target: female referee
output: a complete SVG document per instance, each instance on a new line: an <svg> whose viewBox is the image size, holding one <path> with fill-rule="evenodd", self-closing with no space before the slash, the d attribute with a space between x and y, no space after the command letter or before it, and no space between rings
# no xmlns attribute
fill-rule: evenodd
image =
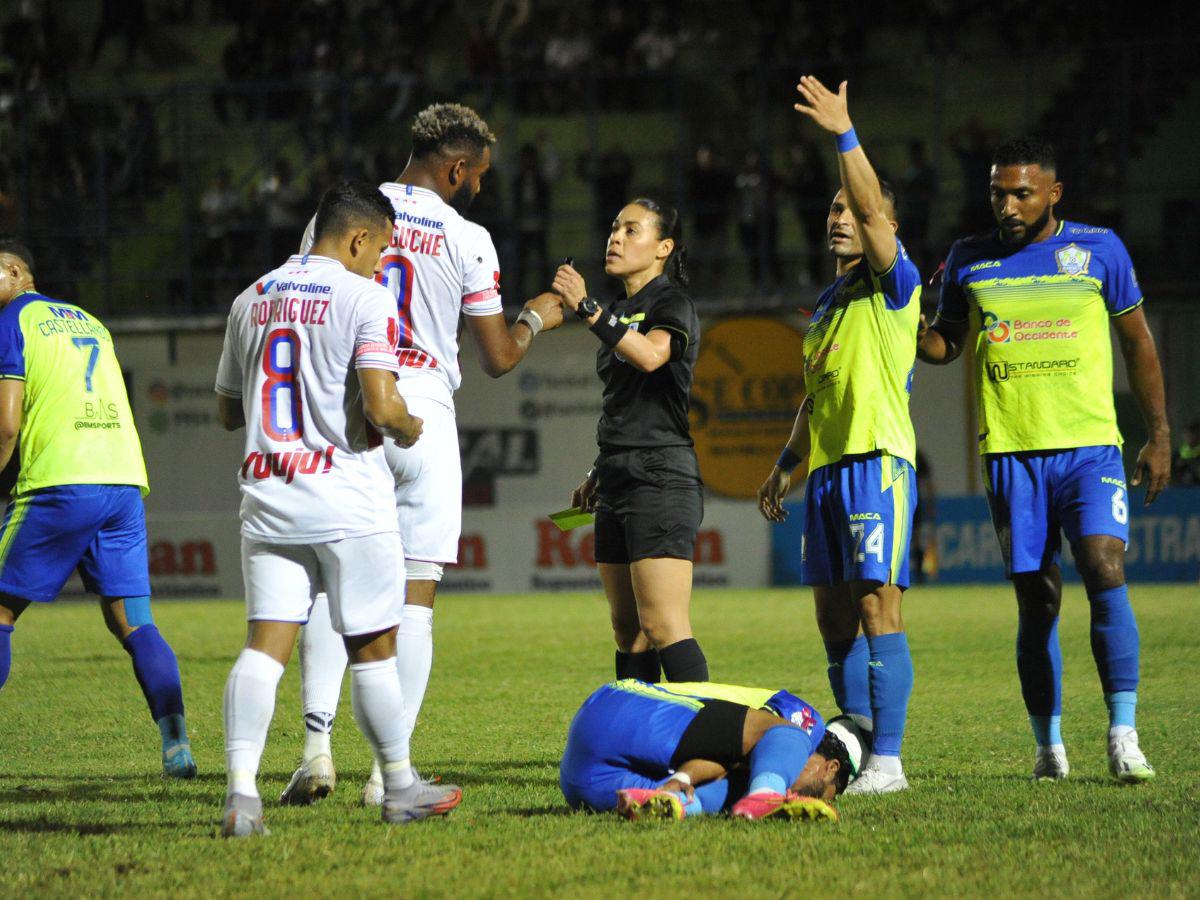
<svg viewBox="0 0 1200 900"><path fill-rule="evenodd" d="M559 267L552 287L598 338L597 371L604 385L602 414L598 426L599 456L583 483L573 493L572 504L595 512L595 557L609 604L616 645L616 677L658 682L661 673L671 682L708 681L707 661L692 633L689 614L695 541L703 513L702 483L688 423L689 394L698 350L699 324L692 299L686 294L685 251L678 238L679 218L675 209L644 197L627 204L614 219L606 247L605 273L623 281L624 294L606 308L588 294L584 280L570 264Z"/></svg>

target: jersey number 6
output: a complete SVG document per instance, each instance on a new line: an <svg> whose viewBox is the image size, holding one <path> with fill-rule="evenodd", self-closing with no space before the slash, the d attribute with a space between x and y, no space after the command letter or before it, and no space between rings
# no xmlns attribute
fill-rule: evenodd
<svg viewBox="0 0 1200 900"><path fill-rule="evenodd" d="M298 379L301 348L299 337L293 329L280 328L274 330L268 335L262 363L263 370L267 377L262 386L262 426L265 433L275 441L299 441L303 433L302 405Z"/></svg>

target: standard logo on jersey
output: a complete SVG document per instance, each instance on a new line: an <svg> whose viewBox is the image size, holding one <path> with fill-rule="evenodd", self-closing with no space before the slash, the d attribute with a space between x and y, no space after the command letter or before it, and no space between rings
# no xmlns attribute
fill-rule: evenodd
<svg viewBox="0 0 1200 900"><path fill-rule="evenodd" d="M1059 376L1076 374L1079 357L1070 359L1038 360L1019 362L990 362L987 366L989 380L995 383L1005 382L1013 378L1040 376Z"/></svg>
<svg viewBox="0 0 1200 900"><path fill-rule="evenodd" d="M307 451L303 450L265 453L253 450L243 462L240 473L243 480L250 479L261 480L274 476L284 478L286 484L292 483L297 475L325 474L331 471L335 447L330 445L321 450Z"/></svg>
<svg viewBox="0 0 1200 900"><path fill-rule="evenodd" d="M1087 273L1092 251L1084 250L1074 243L1060 249L1055 254L1058 267L1060 273L1075 276Z"/></svg>
<svg viewBox="0 0 1200 900"><path fill-rule="evenodd" d="M1011 323L1007 320L1000 320L994 313L985 311L982 315L982 326L986 334L989 343L1009 343L1012 338L1012 330Z"/></svg>

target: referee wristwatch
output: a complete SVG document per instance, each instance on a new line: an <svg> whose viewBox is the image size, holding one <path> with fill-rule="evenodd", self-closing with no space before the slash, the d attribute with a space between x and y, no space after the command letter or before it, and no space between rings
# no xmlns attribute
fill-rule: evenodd
<svg viewBox="0 0 1200 900"><path fill-rule="evenodd" d="M578 305L575 311L576 316L583 320L589 319L596 314L601 311L601 304L594 297L584 297Z"/></svg>

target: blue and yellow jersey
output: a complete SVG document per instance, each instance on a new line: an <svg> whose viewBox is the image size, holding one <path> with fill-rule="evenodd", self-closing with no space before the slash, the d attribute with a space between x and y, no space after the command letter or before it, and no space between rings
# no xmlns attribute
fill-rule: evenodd
<svg viewBox="0 0 1200 900"><path fill-rule="evenodd" d="M146 469L124 382L111 337L104 325L79 307L27 291L0 309L0 379L19 379L25 382L20 444L21 468L14 491L16 496L48 486L88 484L133 485L148 493Z"/></svg>
<svg viewBox="0 0 1200 900"><path fill-rule="evenodd" d="M802 729L809 737L814 748L820 744L825 732L825 721L811 705L785 690L757 688L708 682L669 682L650 684L633 679L625 679L611 684L611 688L685 706L699 711L707 700L722 700L772 712Z"/></svg>
<svg viewBox="0 0 1200 900"><path fill-rule="evenodd" d="M821 294L804 340L806 401L810 410L810 471L838 462L844 456L882 451L915 465L915 436L909 410L920 309L921 276L897 239L897 256L891 267L883 273L873 273L865 259L842 276Z"/></svg>
<svg viewBox="0 0 1200 900"><path fill-rule="evenodd" d="M957 242L950 251L944 272L939 315L947 321L969 322L976 333L976 384L979 401L979 447L982 454L1057 449L1121 444L1113 400L1110 319L1138 309L1143 299L1128 252L1114 231L1063 220L1051 238L1015 248L1003 244L994 233Z"/></svg>

